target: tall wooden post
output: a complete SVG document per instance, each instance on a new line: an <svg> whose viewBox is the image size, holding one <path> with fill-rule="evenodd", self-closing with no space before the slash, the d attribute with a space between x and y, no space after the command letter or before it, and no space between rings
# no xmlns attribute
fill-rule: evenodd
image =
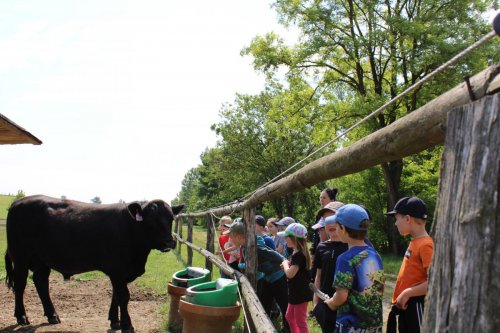
<svg viewBox="0 0 500 333"><path fill-rule="evenodd" d="M243 214L243 218L245 222L246 231L245 254L246 252L245 265L245 274L254 290L257 291L257 281L256 277L257 271L257 251L256 244L255 221L255 208L253 207L251 208L245 208ZM244 330L245 333L252 333L248 331L247 325L245 323ZM250 327L254 327L254 323L252 321L250 317L249 319Z"/></svg>
<svg viewBox="0 0 500 333"><path fill-rule="evenodd" d="M433 230L435 249L431 270L429 292L425 307L422 332L498 332L500 325L500 266L497 261L500 256L500 92L452 111L448 116L445 145L443 156L438 199Z"/></svg>
<svg viewBox="0 0 500 333"><path fill-rule="evenodd" d="M206 250L212 253L214 253L214 239L215 231L214 227L213 218L211 214L207 214L206 216L207 238L206 246ZM211 278L213 277L212 272L213 266L211 261L207 258L206 257L205 266L206 268L210 270L211 274Z"/></svg>
<svg viewBox="0 0 500 333"><path fill-rule="evenodd" d="M178 236L179 220L182 218L179 216L176 216L175 218L174 231ZM178 249L180 245L180 241L179 243L178 239L176 245L177 249Z"/></svg>
<svg viewBox="0 0 500 333"><path fill-rule="evenodd" d="M179 218L178 229L178 234L180 238L183 238L183 222L184 218ZM177 251L180 256L181 254L181 247L182 243L178 242L178 246Z"/></svg>
<svg viewBox="0 0 500 333"><path fill-rule="evenodd" d="M244 211L244 218L246 230L246 244L245 242L246 254L245 263L246 265L245 274L255 290L256 290L256 284L257 262L257 255L255 225L255 208L246 208Z"/></svg>
<svg viewBox="0 0 500 333"><path fill-rule="evenodd" d="M188 228L187 241L190 243L194 242L193 241L193 228L194 218L192 217L188 217ZM188 266L192 266L193 256L193 249L190 247L188 247L188 255L187 262Z"/></svg>

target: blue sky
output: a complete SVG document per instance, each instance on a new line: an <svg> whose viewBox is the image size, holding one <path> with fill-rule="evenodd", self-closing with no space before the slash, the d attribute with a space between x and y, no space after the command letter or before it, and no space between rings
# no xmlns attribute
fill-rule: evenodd
<svg viewBox="0 0 500 333"><path fill-rule="evenodd" d="M257 93L264 87L264 78L253 70L250 57L240 57L240 50L257 35L272 31L293 39L295 34L278 25L276 15L267 0L174 1L154 0L129 1L1 0L0 8L0 112L42 140L44 145L0 145L0 193L16 193L20 188L27 194L44 194L56 197L64 196L85 202L98 195L104 203L160 198L169 201L179 192L183 176L189 169L198 165L201 151L215 144L216 138L209 126L218 121L218 113L223 103L232 101L236 93Z"/></svg>

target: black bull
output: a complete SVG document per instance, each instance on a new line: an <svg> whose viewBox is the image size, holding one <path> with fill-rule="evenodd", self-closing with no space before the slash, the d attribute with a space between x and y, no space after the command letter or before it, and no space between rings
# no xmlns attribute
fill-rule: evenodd
<svg viewBox="0 0 500 333"><path fill-rule="evenodd" d="M43 305L45 315L51 324L61 323L49 295L49 275L52 268L67 278L72 275L95 270L101 271L110 277L113 293L109 314L112 329L121 329L126 332L134 332L127 308L130 297L127 284L143 274L148 255L153 248L165 252L176 247L171 234L173 217L182 210L183 206L171 207L161 199L143 203L99 205L52 198L44 196L32 196L15 201L9 209L7 220L7 252L5 257L7 285L15 291L15 316L19 325L29 325L23 301L23 294L26 286L29 269L33 272L33 281Z"/></svg>

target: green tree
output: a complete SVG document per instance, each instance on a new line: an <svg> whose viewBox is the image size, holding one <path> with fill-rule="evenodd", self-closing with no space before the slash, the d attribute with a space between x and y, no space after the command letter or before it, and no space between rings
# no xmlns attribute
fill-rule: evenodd
<svg viewBox="0 0 500 333"><path fill-rule="evenodd" d="M324 110L335 123L331 137L340 130L347 127L414 83L491 29L485 23L481 15L491 2L466 0L448 1L424 0L407 1L341 0L278 0L274 5L283 24L296 26L302 33L299 42L293 46L287 46L282 38L273 33L256 37L241 53L253 56L255 69L265 73L271 78L277 76L281 67L288 68L288 76L296 76L316 86L315 90L321 92L321 98L324 102ZM460 81L464 75L474 73L485 67L488 62L497 61L500 53L497 46L490 46L475 53L464 63L447 72L447 75L420 89L382 113L364 127L352 133L345 143L358 138L392 123L400 117L413 111ZM404 166L403 160L395 160L381 165L386 195L386 209L391 208L401 194L400 190ZM389 242L394 253L400 251L395 230L389 229Z"/></svg>
<svg viewBox="0 0 500 333"><path fill-rule="evenodd" d="M100 198L100 197L97 196L91 199L92 204L93 203L96 204L102 204L102 202Z"/></svg>
<svg viewBox="0 0 500 333"><path fill-rule="evenodd" d="M24 191L22 190L18 190L16 195L15 196L14 201L20 199L20 198L24 198L26 195Z"/></svg>

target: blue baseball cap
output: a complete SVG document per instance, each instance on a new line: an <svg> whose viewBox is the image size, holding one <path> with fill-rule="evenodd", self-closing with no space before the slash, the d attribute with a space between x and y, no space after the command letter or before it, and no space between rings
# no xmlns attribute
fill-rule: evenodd
<svg viewBox="0 0 500 333"><path fill-rule="evenodd" d="M331 225L335 223L336 223L335 216L336 215L333 215L329 216L325 218L324 219L324 223L325 227L327 225Z"/></svg>
<svg viewBox="0 0 500 333"><path fill-rule="evenodd" d="M367 227L361 226L361 222L365 220L369 220L369 217L365 209L358 205L354 204L347 204L338 209L336 214L331 218L334 218L336 222L351 229L358 230L367 230Z"/></svg>

